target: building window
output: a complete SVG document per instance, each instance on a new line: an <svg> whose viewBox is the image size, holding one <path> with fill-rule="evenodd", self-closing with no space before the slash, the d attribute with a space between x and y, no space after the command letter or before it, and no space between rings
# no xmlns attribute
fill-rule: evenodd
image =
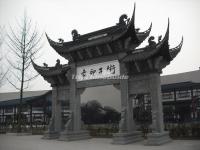
<svg viewBox="0 0 200 150"><path fill-rule="evenodd" d="M186 99L191 98L191 91L189 90L185 91L177 91L176 93L177 99Z"/></svg>
<svg viewBox="0 0 200 150"><path fill-rule="evenodd" d="M164 92L166 93L162 93L162 99L165 101L170 100L174 100L174 93L172 92Z"/></svg>
<svg viewBox="0 0 200 150"><path fill-rule="evenodd" d="M193 96L200 96L200 89L194 89L193 92Z"/></svg>
<svg viewBox="0 0 200 150"><path fill-rule="evenodd" d="M13 108L12 107L8 107L5 109L5 113L13 113Z"/></svg>

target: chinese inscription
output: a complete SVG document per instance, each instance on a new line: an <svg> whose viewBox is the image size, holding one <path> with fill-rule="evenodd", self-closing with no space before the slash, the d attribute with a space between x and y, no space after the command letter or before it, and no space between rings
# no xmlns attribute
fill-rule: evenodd
<svg viewBox="0 0 200 150"><path fill-rule="evenodd" d="M77 72L76 77L77 81L89 80L94 79L106 78L115 76L119 76L120 75L119 66L119 62L117 60L113 60L115 61L112 61L101 63L85 66L77 67Z"/></svg>

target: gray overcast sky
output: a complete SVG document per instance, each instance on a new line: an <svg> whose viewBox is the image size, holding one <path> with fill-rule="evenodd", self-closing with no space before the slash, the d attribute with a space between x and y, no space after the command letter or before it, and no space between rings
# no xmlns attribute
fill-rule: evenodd
<svg viewBox="0 0 200 150"><path fill-rule="evenodd" d="M147 29L152 21L153 25L151 35L158 36L165 33L167 26L167 19L170 18L170 46L174 47L179 44L182 34L184 37L184 43L181 52L171 64L163 70L163 74L171 74L195 70L197 70L200 65L200 58L199 39L200 31L198 27L200 27L200 4L199 0L124 0L0 0L0 25L7 27L8 23L12 26L16 25L16 20L23 16L24 9L26 9L28 16L32 18L32 21L37 23L38 28L43 32L47 32L50 37L57 42L57 38L62 38L66 41L71 40L71 31L76 28L80 34L83 34L97 30L117 24L120 15L125 13L130 17L131 17L135 1L136 3L136 27L139 27L142 31ZM60 58L62 63L66 63L67 61L59 56L49 45L45 37L44 36L45 44L43 48L43 54L36 62L41 65L44 61L50 66L55 64L57 58ZM33 82L31 88L28 90L33 90L50 89L50 85L40 77ZM7 84L0 89L0 92L7 91L12 91L16 90ZM143 47L148 43L145 41L142 45ZM6 47L3 46L2 49Z"/></svg>

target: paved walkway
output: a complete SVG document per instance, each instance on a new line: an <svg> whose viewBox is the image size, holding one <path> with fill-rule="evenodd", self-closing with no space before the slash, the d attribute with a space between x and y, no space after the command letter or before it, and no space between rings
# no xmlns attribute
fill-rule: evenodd
<svg viewBox="0 0 200 150"><path fill-rule="evenodd" d="M160 146L144 146L143 143L145 142L133 143L135 144L121 145L116 145L110 144L112 140L113 139L99 138L94 138L87 140L76 141L68 142L53 140L44 140L40 138L42 137L37 135L35 136L31 135L27 136L6 135L5 135L0 135L0 150L200 150L200 140L174 140L173 142Z"/></svg>

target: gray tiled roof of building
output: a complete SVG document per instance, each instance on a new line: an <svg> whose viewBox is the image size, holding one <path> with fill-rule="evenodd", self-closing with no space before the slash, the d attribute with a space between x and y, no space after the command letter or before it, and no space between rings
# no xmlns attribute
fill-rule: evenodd
<svg viewBox="0 0 200 150"><path fill-rule="evenodd" d="M0 93L0 101L4 101L9 100L19 99L20 95L20 93L18 92L9 92L7 93ZM44 90L40 91L25 91L24 94L23 98L31 97L40 96L47 93L48 92L50 91L48 90Z"/></svg>
<svg viewBox="0 0 200 150"><path fill-rule="evenodd" d="M193 71L187 72L175 74L162 76L161 79L161 83L162 85L167 84L177 83L184 82L189 82L200 83L200 70L197 70Z"/></svg>

